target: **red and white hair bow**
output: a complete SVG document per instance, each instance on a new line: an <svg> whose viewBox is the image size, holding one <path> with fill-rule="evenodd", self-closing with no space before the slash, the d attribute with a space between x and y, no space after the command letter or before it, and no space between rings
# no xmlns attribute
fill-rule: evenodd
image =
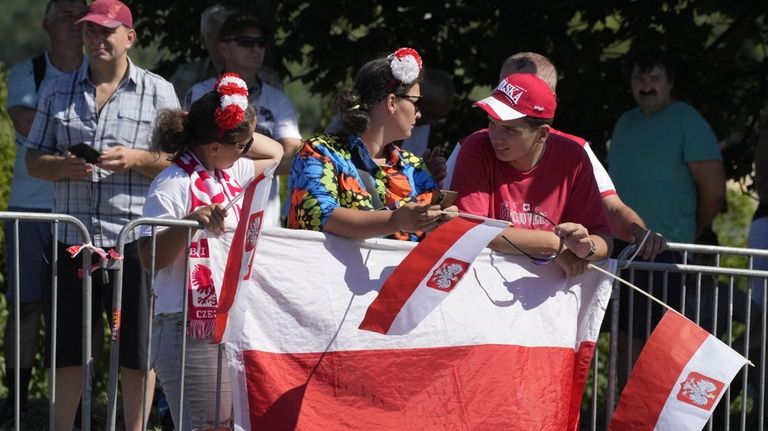
<svg viewBox="0 0 768 431"><path fill-rule="evenodd" d="M245 119L245 112L248 108L248 88L245 82L235 73L227 73L220 76L216 83L215 88L220 98L220 105L214 113L215 121L219 128L223 131L229 130L239 125Z"/></svg>
<svg viewBox="0 0 768 431"><path fill-rule="evenodd" d="M407 47L403 47L398 49L388 57L390 61L390 66L392 73L397 80L406 85L413 83L419 77L422 67L422 59L416 50Z"/></svg>

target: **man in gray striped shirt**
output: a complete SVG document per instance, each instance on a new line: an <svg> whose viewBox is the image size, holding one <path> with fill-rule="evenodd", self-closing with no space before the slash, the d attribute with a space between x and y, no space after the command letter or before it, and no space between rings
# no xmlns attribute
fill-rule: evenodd
<svg viewBox="0 0 768 431"><path fill-rule="evenodd" d="M130 220L141 216L146 193L153 177L170 164L164 156L150 151L150 140L155 118L159 110L179 108L179 104L172 85L161 78L134 65L128 57L128 50L136 41L131 12L126 5L116 0L95 0L89 7L87 15L77 22L82 28L84 44L89 60L77 71L60 77L48 83L41 93L35 119L25 145L28 149L26 161L31 175L54 182L54 212L73 215L86 226L96 247L107 249L115 246L121 229ZM67 246L85 242L77 230L63 223L59 230L59 260L58 327L55 422L56 429L72 429L80 394L82 296L82 281L76 270L82 267L81 259L70 259L65 251ZM146 337L148 330L149 294L136 253L132 235L126 240L122 305L122 324L120 353L125 429L132 430L144 429L141 400L145 398L150 404L154 383L154 373L148 383L147 397L142 397L142 383L146 359ZM94 356L102 349L101 316L105 309L112 318L111 301L113 274L101 274L105 270L97 269L93 276L94 329ZM68 150L81 142L100 153L95 160L79 157ZM50 352L46 353L46 362L50 367Z"/></svg>

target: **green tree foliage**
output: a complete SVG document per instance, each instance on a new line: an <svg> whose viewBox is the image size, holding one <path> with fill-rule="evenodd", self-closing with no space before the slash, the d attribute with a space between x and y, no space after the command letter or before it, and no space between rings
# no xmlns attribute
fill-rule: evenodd
<svg viewBox="0 0 768 431"><path fill-rule="evenodd" d="M497 0L465 0L422 2L403 0L373 1L349 0L287 1L231 2L274 22L277 36L272 52L280 72L287 73L286 64L301 64L294 77L307 84L312 92L326 96L334 94L366 60L401 46L413 46L421 52L427 66L442 68L454 74L460 103L454 108L449 125L438 132L447 144L484 125L484 116L469 106L469 95L479 86L488 89L496 83L499 66L505 57L517 51L536 51L548 55L558 65L562 79L558 92L559 109L556 127L587 137L601 153L619 114L634 105L623 75L627 54L632 48L646 46L666 48L681 63L675 87L680 98L694 104L710 122L724 145L728 177L741 180L751 172L752 152L761 111L768 99L768 1L669 0L656 2L620 1L584 1L522 3ZM129 1L142 19L144 35L153 35L167 51L161 60L161 70L167 73L179 62L203 55L196 41L199 12L210 3L202 0L164 2L162 7L152 0Z"/></svg>
<svg viewBox="0 0 768 431"><path fill-rule="evenodd" d="M47 38L42 29L42 20L47 0L3 0L0 4L0 26L3 30L3 43L0 43L0 62L4 63L6 70L15 64L40 52L46 45Z"/></svg>
<svg viewBox="0 0 768 431"><path fill-rule="evenodd" d="M8 115L6 105L7 89L6 72L3 71L2 63L0 63L0 209L5 209L7 205L7 201L10 194L11 177L13 172L13 167L15 156L15 136L12 124ZM5 265L4 240L2 231L0 229L0 291L5 292L6 280L4 269Z"/></svg>

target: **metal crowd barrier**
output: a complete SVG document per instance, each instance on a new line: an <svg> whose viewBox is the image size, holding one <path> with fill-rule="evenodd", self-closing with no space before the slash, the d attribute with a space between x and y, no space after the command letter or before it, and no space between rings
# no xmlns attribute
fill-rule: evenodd
<svg viewBox="0 0 768 431"><path fill-rule="evenodd" d="M0 211L0 220L9 220L13 222L12 238L5 238L6 242L11 240L16 253L12 263L15 272L18 276L20 267L19 240L19 222L51 222L52 227L51 274L51 324L53 324L51 342L51 366L48 377L49 383L49 430L54 430L54 407L56 403L56 358L57 330L56 326L58 297L58 276L57 272L58 254L58 231L59 223L69 223L78 230L84 243L90 243L91 239L87 229L77 218L65 214ZM84 312L82 319L83 329L82 352L82 369L81 430L90 431L92 375L93 369L93 359L91 349L92 328L91 321L91 252L87 249L82 249L83 291L82 304ZM20 323L20 277L16 276L13 288L15 293L13 307L15 376L14 393L14 429L21 430L20 413Z"/></svg>
<svg viewBox="0 0 768 431"><path fill-rule="evenodd" d="M753 280L760 280L762 303L768 305L768 271L753 270L754 258L768 258L768 250L671 243L667 249L680 253L682 263L662 263L619 260L618 264L627 280L633 282L645 275L648 279L646 284L652 285L654 279L661 279L662 290L650 292L662 300L668 300L668 290L673 287L680 290L680 311L755 363L755 368L746 366L739 373L719 404L706 429L741 430L764 429L766 406L766 345L768 316L766 310L753 302ZM606 429L618 401L622 382L626 381L635 359L631 337L627 337L620 343L619 319L625 319L627 332L632 333L633 305L635 301L648 301L646 338L652 330L654 307L661 307L616 282L606 319L608 330L599 344L608 345L607 351L598 347L595 352L588 390L583 403L581 429L598 430ZM82 430L90 430L92 358L91 349L91 301L90 252L83 250L84 288L83 302L84 312ZM107 414L107 429L114 430L116 425L120 321L112 324ZM152 225L151 254L155 254L157 226L187 227L187 249L192 241L192 229L200 227L194 221L151 218L139 218L126 225L119 236L116 251L122 255L129 232L141 225ZM85 244L91 240L84 226L75 217L59 214L0 212L0 219L13 220L15 225L13 238L6 238L18 249L18 223L25 221L51 221L55 229L60 222L72 223L81 233ZM120 316L123 274L123 267L118 265L113 294L113 316ZM54 228L52 256L53 302L55 308L57 292L57 232ZM53 408L55 404L55 362L50 373L49 429L53 429ZM742 256L748 262L742 267L723 267L725 256ZM183 331L181 366L181 386L183 391L187 331ZM16 384L15 427L20 430L19 411L19 379L17 366ZM187 280L183 282L183 320L186 327L187 303ZM623 296L629 303L629 311L624 317L619 314L619 302ZM19 344L20 313L15 313L14 321L16 340ZM19 309L19 282L17 278L14 288L16 292L14 308ZM179 418L183 417L183 392L179 404ZM17 365L20 360L20 350L17 344L15 352ZM669 280L679 276L679 281L674 287ZM56 335L54 328L53 347L54 362ZM13 265L18 273L18 253ZM151 349L151 329L147 346ZM184 424L178 423L175 429L183 429ZM150 280L150 289L154 289L154 279ZM143 412L145 422L150 412ZM154 274L154 266L147 269ZM701 259L710 259L702 265ZM219 365L222 359L220 350Z"/></svg>
<svg viewBox="0 0 768 431"><path fill-rule="evenodd" d="M188 220L153 218L144 217L133 220L126 225L120 233L116 247L116 251L122 255L125 247L125 240L134 229L143 225L153 226L150 242L151 267L147 268L150 274L155 274L156 234L156 227L187 227L186 259L183 273L188 274L189 260L189 249L192 238L192 230L200 227L199 223ZM119 321L112 325L108 390L107 430L113 431L116 429L117 393L117 380L119 365L119 345L120 341L119 332L121 327ZM187 332L183 330L180 364L181 373L180 380L181 392L178 409L179 423L174 423L175 429L180 430L185 429L182 422L184 405L184 378L185 372ZM122 292L123 268L121 265L117 270L113 295L113 315L120 316ZM151 345L153 312L149 312L149 321L147 362L144 380L144 391L145 395L151 358ZM188 299L187 278L186 274L183 283L179 288L183 291L182 327L186 329L187 323ZM219 410L221 375L217 373L216 415L215 422L219 423ZM149 412L143 409L142 414L142 423L146 423ZM154 293L154 277L150 277L149 289ZM221 349L219 349L218 368L220 368L223 358ZM153 306L149 309L154 310L154 295L152 301ZM145 408L147 403L142 403Z"/></svg>
<svg viewBox="0 0 768 431"><path fill-rule="evenodd" d="M755 258L768 258L768 250L674 243L669 243L667 250L679 253L680 263L665 263L618 260L618 266L624 270L617 273L667 303L679 289L680 297L678 310L753 362L755 367L745 366L734 379L705 428L709 430L763 430L765 425L766 403L766 309L753 302L753 279L762 287L762 304L768 304L768 271L753 270ZM647 339L658 320L654 315L661 312L662 307L616 281L605 320L609 328L607 357L597 349L593 360L589 388L590 395L583 404L581 429L598 430L606 429L618 401L622 383L626 381L637 356L631 337L627 335L633 333L634 305L640 301L648 303L643 338ZM724 267L724 257L738 256L747 261L740 267ZM619 312L622 297L628 302L628 312L623 317ZM619 330L621 319L626 322L624 335ZM661 289L653 289L654 279ZM644 285L639 285L638 280L645 281Z"/></svg>

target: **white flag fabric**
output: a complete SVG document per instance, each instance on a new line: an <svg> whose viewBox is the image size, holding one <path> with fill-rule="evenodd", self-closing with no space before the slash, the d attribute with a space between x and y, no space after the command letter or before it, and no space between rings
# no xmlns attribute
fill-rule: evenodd
<svg viewBox="0 0 768 431"><path fill-rule="evenodd" d="M302 430L371 429L504 429L577 430L581 398L604 312L610 296L611 281L595 270L566 280L557 264L538 266L524 259L483 250L459 284L406 335L386 335L357 328L382 284L416 244L382 239L353 241L316 232L267 228L261 233L253 267L252 286L243 285L231 310L225 336L232 380L236 429ZM615 261L605 261L598 265L615 272Z"/></svg>
<svg viewBox="0 0 768 431"><path fill-rule="evenodd" d="M359 328L391 335L402 335L411 331L449 295L462 279L479 253L510 224L495 220L486 220L470 219L458 217L442 225L430 234L415 247L397 267L392 274L383 284L378 295L369 307Z"/></svg>
<svg viewBox="0 0 768 431"><path fill-rule="evenodd" d="M227 252L227 257L221 289L218 300L213 339L213 343L220 343L224 335L228 318L228 313L234 302L241 285L245 284L250 286L252 263L261 229L264 224L264 214L270 192L273 174L278 165L274 165L257 177L253 178L243 192L239 221L230 248Z"/></svg>
<svg viewBox="0 0 768 431"><path fill-rule="evenodd" d="M654 330L643 349L624 389L609 426L609 430L621 431L628 430L648 430L671 431L702 430L734 376L748 362L745 358L718 339L677 312L668 311Z"/></svg>

